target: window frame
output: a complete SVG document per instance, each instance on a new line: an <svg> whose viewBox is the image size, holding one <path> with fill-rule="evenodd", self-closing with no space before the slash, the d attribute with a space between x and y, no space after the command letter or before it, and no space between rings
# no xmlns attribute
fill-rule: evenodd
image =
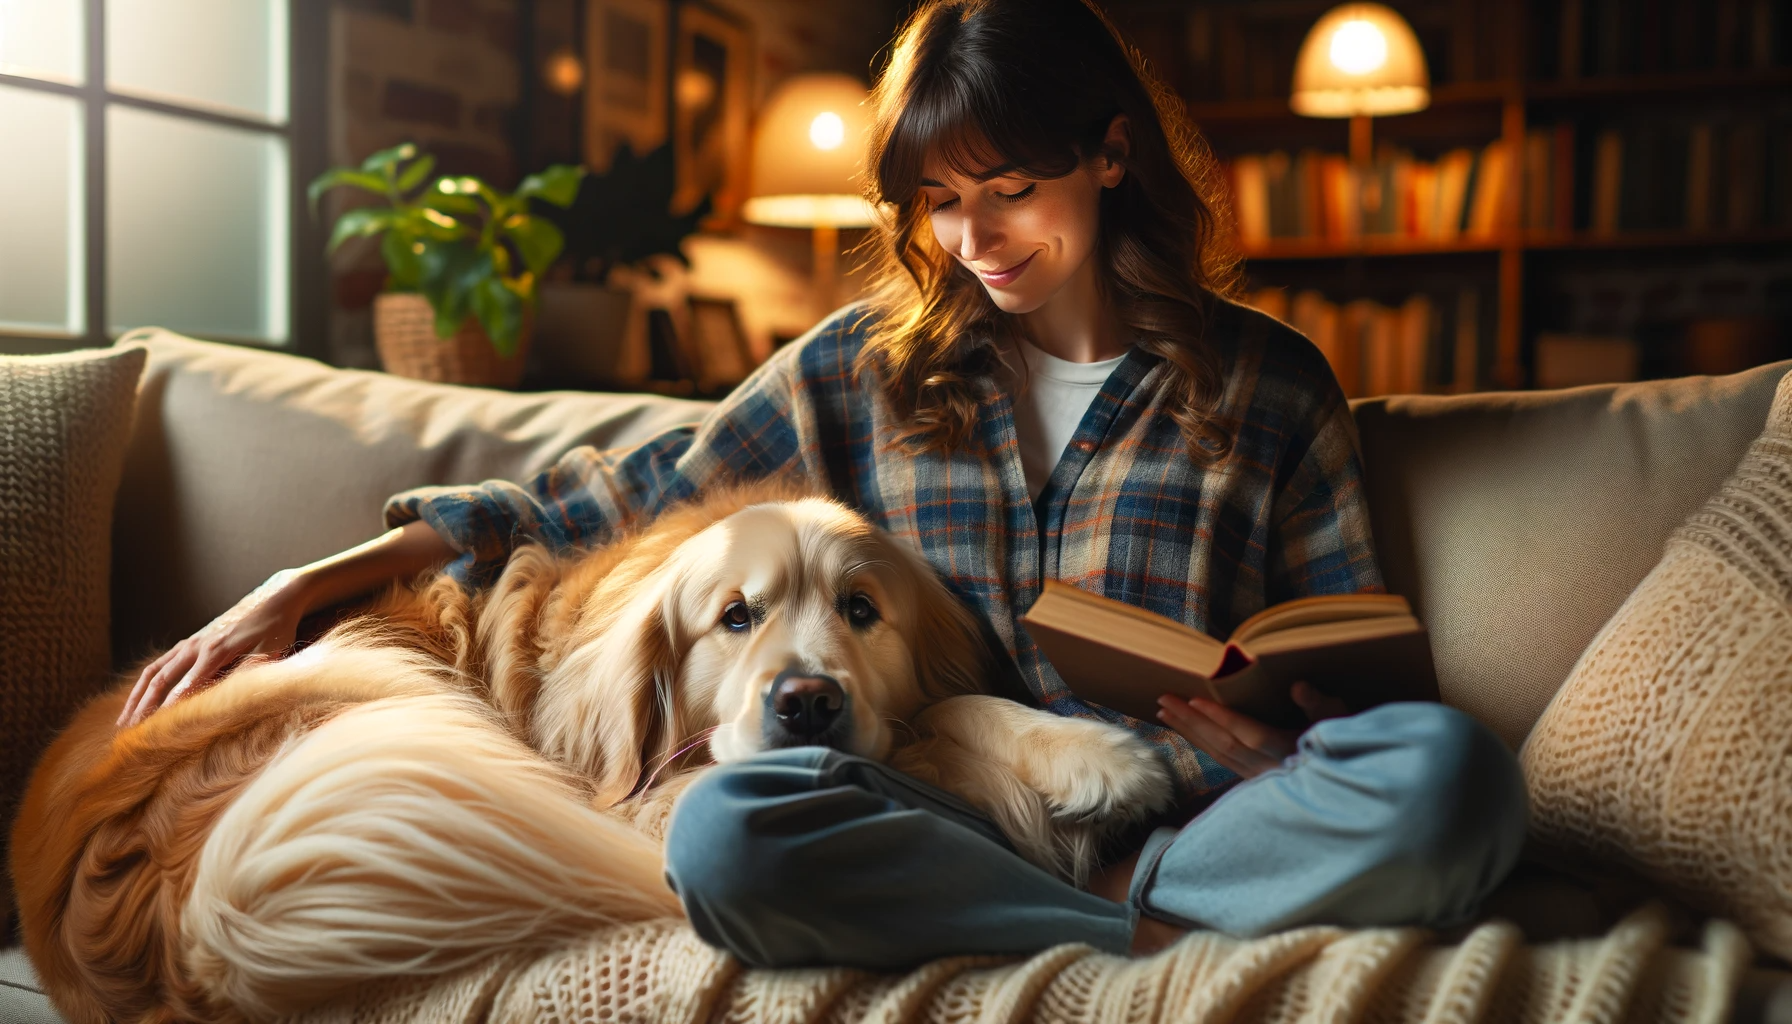
<svg viewBox="0 0 1792 1024"><path fill-rule="evenodd" d="M327 312L322 227L308 213L305 186L325 169L326 64L328 4L307 0L288 0L288 113L282 125L211 109L112 91L106 81L106 0L83 0L83 81L79 84L0 72L0 85L76 99L80 106L82 125L84 331L76 333L0 327L0 353L58 352L83 347L107 347L115 340L108 316L106 175L108 166L107 111L113 105L284 138L288 168L288 311L285 341L220 337L216 340L322 358L326 355Z"/></svg>

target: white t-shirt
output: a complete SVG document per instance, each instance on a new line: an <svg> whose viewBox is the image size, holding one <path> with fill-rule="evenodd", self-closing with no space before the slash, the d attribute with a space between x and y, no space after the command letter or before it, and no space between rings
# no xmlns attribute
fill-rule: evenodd
<svg viewBox="0 0 1792 1024"><path fill-rule="evenodd" d="M1016 368L1014 415L1022 465L1029 496L1035 499L1046 484L1091 403L1124 355L1094 363L1069 362L1049 354L1022 339L1019 343L1019 357L1026 363L1024 372Z"/></svg>

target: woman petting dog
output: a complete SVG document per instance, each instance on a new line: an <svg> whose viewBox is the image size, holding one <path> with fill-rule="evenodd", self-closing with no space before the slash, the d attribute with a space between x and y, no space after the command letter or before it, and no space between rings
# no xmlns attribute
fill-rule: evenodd
<svg viewBox="0 0 1792 1024"><path fill-rule="evenodd" d="M664 841L669 880L698 934L754 965L898 968L947 954L1024 953L1071 941L1114 952L1155 948L1189 927L1252 935L1304 924L1448 926L1467 919L1516 861L1525 830L1524 790L1512 754L1471 717L1439 704L1390 704L1352 715L1304 683L1293 694L1312 721L1302 732L1278 730L1203 700L1162 699L1158 722L1135 721L1078 701L1018 622L1048 579L1061 579L1222 636L1255 611L1298 596L1381 590L1351 413L1325 358L1296 331L1229 300L1239 281L1217 166L1203 142L1097 9L1079 0L930 0L905 25L874 91L866 195L889 214L872 241L877 289L778 353L697 426L670 431L628 452L572 451L532 482L412 490L390 499L385 536L300 569L284 571L143 670L119 718L126 725L207 686L241 656L287 651L305 614L443 564L468 589L490 584L521 537L556 551L599 544L673 504L736 481L787 475L832 495L919 551L978 619L998 662L1044 710L1127 725L1152 745L1171 775L1180 813L1081 889L1022 859L965 803L876 761L825 745L780 746L707 770L679 797Z"/></svg>

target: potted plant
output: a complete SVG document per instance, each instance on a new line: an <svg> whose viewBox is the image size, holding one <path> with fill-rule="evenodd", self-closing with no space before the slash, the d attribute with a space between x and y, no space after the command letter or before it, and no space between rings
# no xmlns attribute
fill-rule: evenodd
<svg viewBox="0 0 1792 1024"><path fill-rule="evenodd" d="M606 173L589 173L579 182L574 200L563 209L541 206L536 211L561 227L565 240L564 253L551 274L542 283L537 325L536 356L545 375L580 384L615 384L620 379L618 368L635 297L629 278L635 273L657 278L653 257L668 256L688 266L679 245L711 211L708 198L684 214L670 213L674 181L672 148L668 143L638 158L626 143L618 147Z"/></svg>
<svg viewBox="0 0 1792 1024"><path fill-rule="evenodd" d="M427 380L512 387L520 378L529 340L538 279L558 257L565 242L560 228L536 212L535 202L564 208L574 200L583 170L560 164L525 179L513 193L504 196L474 176L432 176L435 159L407 143L371 155L357 168L334 168L310 183L309 196L314 209L320 194L342 184L379 195L386 204L351 209L337 219L327 247L331 253L350 238L378 236L388 276L375 305L375 338L386 371Z"/></svg>

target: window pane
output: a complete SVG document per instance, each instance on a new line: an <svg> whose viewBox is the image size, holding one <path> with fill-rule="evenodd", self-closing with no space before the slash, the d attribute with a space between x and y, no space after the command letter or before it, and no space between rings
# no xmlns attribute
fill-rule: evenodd
<svg viewBox="0 0 1792 1024"><path fill-rule="evenodd" d="M42 78L49 78L78 83L82 81L83 51L83 4L75 0L0 0L0 73Z"/></svg>
<svg viewBox="0 0 1792 1024"><path fill-rule="evenodd" d="M271 134L225 127L113 105L108 111L107 260L109 319L117 330L153 324L200 335L284 341L287 333L287 168L284 139Z"/></svg>
<svg viewBox="0 0 1792 1024"><path fill-rule="evenodd" d="M287 118L287 6L285 0L106 0L107 85L114 90L252 115L278 123Z"/></svg>
<svg viewBox="0 0 1792 1024"><path fill-rule="evenodd" d="M0 87L0 125L4 125L8 154L0 163L0 236L0 327L77 334L84 330L83 299L82 132L79 104L76 99L12 87Z"/></svg>

